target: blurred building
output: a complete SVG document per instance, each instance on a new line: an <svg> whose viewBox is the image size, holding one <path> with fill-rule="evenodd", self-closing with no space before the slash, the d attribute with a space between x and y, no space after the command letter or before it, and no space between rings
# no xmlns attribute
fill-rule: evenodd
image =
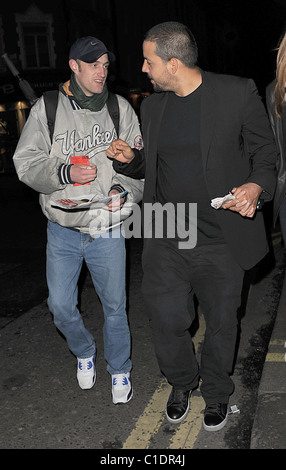
<svg viewBox="0 0 286 470"><path fill-rule="evenodd" d="M173 20L184 22L193 32L199 45L199 64L202 68L218 72L248 76L254 78L261 90L273 77L275 65L275 47L285 25L286 7L286 0L265 0L262 7L261 0L146 0L68 0L30 1L2 0L0 10L0 172L4 160L10 162L15 145L25 122L32 102L19 84L19 79L12 73L3 57L8 58L19 73L21 78L29 84L37 97L41 96L43 91L57 88L59 83L69 79L68 54L70 46L78 37L90 35L100 38L115 54L117 59L109 70L108 85L110 89L127 97L138 113L141 101L152 92L152 87L147 77L142 72L142 42L145 32L156 23Z"/></svg>
<svg viewBox="0 0 286 470"><path fill-rule="evenodd" d="M25 86L20 86L19 78L12 74L7 62L11 63L19 73L20 78L30 85L36 97L40 97L45 90L58 88L59 83L68 79L70 74L68 63L68 54L70 46L75 39L83 35L98 35L112 45L113 37L110 16L109 1L103 2L98 12L98 2L89 0L82 2L67 0L33 1L25 0L20 1L11 0L1 3L0 14L0 171L12 167L11 156L28 115L32 103L29 94L25 92Z"/></svg>

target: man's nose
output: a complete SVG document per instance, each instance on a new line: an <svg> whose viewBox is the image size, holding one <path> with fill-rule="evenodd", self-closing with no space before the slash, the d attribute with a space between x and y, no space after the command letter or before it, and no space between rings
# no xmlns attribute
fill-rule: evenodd
<svg viewBox="0 0 286 470"><path fill-rule="evenodd" d="M144 60L142 67L142 72L147 73L148 69L148 66L146 60Z"/></svg>

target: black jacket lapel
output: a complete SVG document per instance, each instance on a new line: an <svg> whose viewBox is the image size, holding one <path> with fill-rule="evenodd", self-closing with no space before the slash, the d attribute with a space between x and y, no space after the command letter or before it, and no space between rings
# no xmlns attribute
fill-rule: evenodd
<svg viewBox="0 0 286 470"><path fill-rule="evenodd" d="M210 148L214 133L216 120L217 117L216 112L216 95L215 91L208 81L207 77L207 73L202 72L202 91L201 114L201 129L200 133L201 147L203 168L206 169L209 155Z"/></svg>

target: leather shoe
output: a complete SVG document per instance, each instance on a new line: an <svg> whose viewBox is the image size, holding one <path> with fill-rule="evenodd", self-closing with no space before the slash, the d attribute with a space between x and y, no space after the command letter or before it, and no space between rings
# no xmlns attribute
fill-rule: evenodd
<svg viewBox="0 0 286 470"><path fill-rule="evenodd" d="M180 390L173 387L168 400L166 410L166 416L168 421L176 424L181 422L186 416L189 410L189 399L191 391Z"/></svg>
<svg viewBox="0 0 286 470"><path fill-rule="evenodd" d="M225 425L227 421L228 411L227 413L228 405L226 404L216 403L218 404L211 404L206 406L204 414L203 426L205 430L210 431L217 431L223 428Z"/></svg>

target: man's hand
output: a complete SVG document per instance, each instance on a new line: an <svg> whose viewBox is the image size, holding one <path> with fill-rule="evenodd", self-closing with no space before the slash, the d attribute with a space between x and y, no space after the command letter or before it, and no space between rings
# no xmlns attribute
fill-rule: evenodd
<svg viewBox="0 0 286 470"><path fill-rule="evenodd" d="M129 145L124 141L120 139L116 139L118 140L113 141L110 146L107 150L106 153L108 157L119 161L123 163L130 163L132 159L133 159L135 155L133 151Z"/></svg>
<svg viewBox="0 0 286 470"><path fill-rule="evenodd" d="M231 201L223 205L223 209L228 209L239 213L242 216L251 218L254 216L259 197L262 191L261 187L255 183L247 183L237 188L233 188L231 192L236 197Z"/></svg>
<svg viewBox="0 0 286 470"><path fill-rule="evenodd" d="M124 198L120 198L120 199L113 201L108 205L103 208L105 209L114 212L115 212L121 209L125 201L125 199ZM120 192L115 189L114 189L109 192L109 196L112 196L118 194Z"/></svg>
<svg viewBox="0 0 286 470"><path fill-rule="evenodd" d="M81 184L85 184L92 181L96 178L97 174L97 168L94 164L94 166L90 166L79 164L75 164L71 166L70 172L70 176L73 182Z"/></svg>

